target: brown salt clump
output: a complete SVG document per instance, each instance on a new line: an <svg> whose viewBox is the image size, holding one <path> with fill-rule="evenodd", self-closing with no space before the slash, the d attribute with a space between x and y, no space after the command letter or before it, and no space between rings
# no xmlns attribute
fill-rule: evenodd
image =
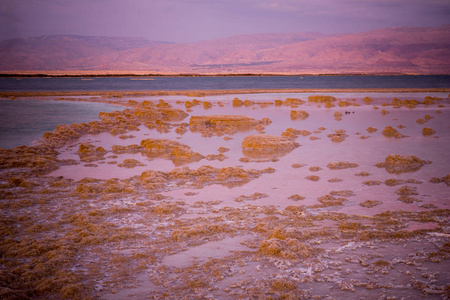
<svg viewBox="0 0 450 300"><path fill-rule="evenodd" d="M190 101L186 101L185 103L185 107L188 109L196 105L194 103Z"/></svg>
<svg viewBox="0 0 450 300"><path fill-rule="evenodd" d="M143 148L140 146L136 144L132 144L132 145L123 146L117 145L113 145L112 148L112 152L116 154L130 153L132 154L141 152Z"/></svg>
<svg viewBox="0 0 450 300"><path fill-rule="evenodd" d="M334 117L336 121L341 121L342 119L343 114L340 112L337 111L334 113Z"/></svg>
<svg viewBox="0 0 450 300"><path fill-rule="evenodd" d="M267 198L268 196L269 195L262 193L258 193L256 192L251 195L248 196L242 195L234 199L236 200L233 201L239 202L250 201L254 201L263 198Z"/></svg>
<svg viewBox="0 0 450 300"><path fill-rule="evenodd" d="M381 181L364 181L363 184L369 186L373 186L382 184L381 183Z"/></svg>
<svg viewBox="0 0 450 300"><path fill-rule="evenodd" d="M255 105L255 102L249 100L245 100L243 104L245 105L243 106L247 106L246 107Z"/></svg>
<svg viewBox="0 0 450 300"><path fill-rule="evenodd" d="M347 201L347 199L340 197L338 198L331 195L325 195L320 197L319 196L318 200L321 204L322 207L338 206L342 206L345 201Z"/></svg>
<svg viewBox="0 0 450 300"><path fill-rule="evenodd" d="M291 128L287 128L282 134L281 136L292 140L298 137L302 132L302 131L297 129Z"/></svg>
<svg viewBox="0 0 450 300"><path fill-rule="evenodd" d="M189 125L191 131L201 131L208 130L228 132L238 130L248 130L261 123L253 118L247 116L229 115L211 115L209 116L192 116L190 120Z"/></svg>
<svg viewBox="0 0 450 300"><path fill-rule="evenodd" d="M429 181L429 182L434 183L438 183L445 182L447 186L450 186L450 174L445 175L447 176L441 178L435 177L431 178Z"/></svg>
<svg viewBox="0 0 450 300"><path fill-rule="evenodd" d="M33 171L46 173L58 168L56 165L58 152L50 148L41 146L35 147L20 146L12 149L4 149L0 148L0 169L19 168L29 168Z"/></svg>
<svg viewBox="0 0 450 300"><path fill-rule="evenodd" d="M95 146L88 143L82 143L79 148L77 153L79 156L81 161L86 162L92 162L98 160L104 159L104 155L108 152L102 147L95 147Z"/></svg>
<svg viewBox="0 0 450 300"><path fill-rule="evenodd" d="M356 173L355 176L360 176L364 177L372 175L373 174L363 171L359 172L361 173Z"/></svg>
<svg viewBox="0 0 450 300"><path fill-rule="evenodd" d="M264 255L279 257L285 259L295 260L296 259L305 259L313 256L314 251L315 250L308 246L304 243L295 238L288 232L284 229L279 227L275 227L267 239L261 241L258 252Z"/></svg>
<svg viewBox="0 0 450 300"><path fill-rule="evenodd" d="M381 112L382 116L383 115L389 114L389 111L383 109Z"/></svg>
<svg viewBox="0 0 450 300"><path fill-rule="evenodd" d="M394 186L402 184L405 184L406 182L405 180L397 179L386 179L385 181L385 185L390 186Z"/></svg>
<svg viewBox="0 0 450 300"><path fill-rule="evenodd" d="M208 101L203 102L203 105L204 109L210 109L212 107L212 103Z"/></svg>
<svg viewBox="0 0 450 300"><path fill-rule="evenodd" d="M293 195L291 195L291 196L287 198L294 201L296 201L304 200L306 198L303 196L301 196L297 194Z"/></svg>
<svg viewBox="0 0 450 300"><path fill-rule="evenodd" d="M369 97L365 97L363 100L365 104L370 105L373 101L373 99Z"/></svg>
<svg viewBox="0 0 450 300"><path fill-rule="evenodd" d="M162 157L166 159L170 159L175 165L179 165L192 162L198 161L204 158L201 154L193 151L188 146L178 143L178 142L165 139L149 139L141 141L142 152L146 155L150 157Z"/></svg>
<svg viewBox="0 0 450 300"><path fill-rule="evenodd" d="M332 143L333 142L339 143L345 140L346 137L348 137L345 130L341 129L337 130L335 130L334 133L326 135L331 139Z"/></svg>
<svg viewBox="0 0 450 300"><path fill-rule="evenodd" d="M144 164L139 161L135 159L125 159L122 163L118 164L119 167L130 168L138 167L139 166L145 166Z"/></svg>
<svg viewBox="0 0 450 300"><path fill-rule="evenodd" d="M375 206L381 205L383 203L382 201L374 200L367 200L358 204L360 205L360 206L368 208L371 208Z"/></svg>
<svg viewBox="0 0 450 300"><path fill-rule="evenodd" d="M427 121L421 118L420 118L415 121L419 124L423 124Z"/></svg>
<svg viewBox="0 0 450 300"><path fill-rule="evenodd" d="M383 135L387 137L401 138L406 137L400 133L394 128L390 126L386 126L382 132Z"/></svg>
<svg viewBox="0 0 450 300"><path fill-rule="evenodd" d="M435 133L435 131L431 128L426 127L422 129L422 135L425 136L434 135Z"/></svg>
<svg viewBox="0 0 450 300"><path fill-rule="evenodd" d="M376 132L377 130L377 128L372 127L368 127L366 130L370 133Z"/></svg>
<svg viewBox="0 0 450 300"><path fill-rule="evenodd" d="M324 95L312 95L308 97L308 102L319 103L323 103L332 102L336 101L336 98L332 96Z"/></svg>
<svg viewBox="0 0 450 300"><path fill-rule="evenodd" d="M320 177L315 175L311 175L304 177L308 180L316 182L320 180Z"/></svg>
<svg viewBox="0 0 450 300"><path fill-rule="evenodd" d="M297 111L293 110L290 112L290 116L291 120L305 119L309 117L309 115L306 111L300 110L302 111Z"/></svg>
<svg viewBox="0 0 450 300"><path fill-rule="evenodd" d="M188 130L187 131L186 127L181 125L182 126L177 127L175 130L176 133L180 135L181 135L185 134Z"/></svg>
<svg viewBox="0 0 450 300"><path fill-rule="evenodd" d="M308 169L312 172L316 172L321 170L321 168L317 166L313 166Z"/></svg>
<svg viewBox="0 0 450 300"><path fill-rule="evenodd" d="M299 105L301 105L305 103L303 100L296 98L286 98L286 99L283 103L283 105L288 106L295 107Z"/></svg>
<svg viewBox="0 0 450 300"><path fill-rule="evenodd" d="M294 148L299 147L299 144L287 138L282 136L264 135L250 135L243 140L242 145L244 155L251 157L258 158L272 156L281 156L286 154L293 150Z"/></svg>
<svg viewBox="0 0 450 300"><path fill-rule="evenodd" d="M136 137L133 135L122 135L120 136L119 137L119 138L124 140Z"/></svg>
<svg viewBox="0 0 450 300"><path fill-rule="evenodd" d="M330 195L335 196L346 197L355 196L355 193L353 191L349 190L341 190L337 191L332 191L331 190Z"/></svg>
<svg viewBox="0 0 450 300"><path fill-rule="evenodd" d="M331 183L343 182L343 179L339 178L332 178L327 181Z"/></svg>
<svg viewBox="0 0 450 300"><path fill-rule="evenodd" d="M422 166L429 162L421 160L415 156L409 155L389 154L385 159L384 164L380 164L381 167L385 167L387 172L391 173L395 173L412 172L419 170Z"/></svg>
<svg viewBox="0 0 450 300"><path fill-rule="evenodd" d="M291 165L291 167L296 168L300 168L304 166L304 164L301 164L295 163Z"/></svg>
<svg viewBox="0 0 450 300"><path fill-rule="evenodd" d="M396 191L396 194L402 196L418 195L417 188L417 187L404 186L402 187Z"/></svg>
<svg viewBox="0 0 450 300"><path fill-rule="evenodd" d="M234 98L232 103L233 105L233 107L239 107L244 105L244 102L241 100L237 98Z"/></svg>
<svg viewBox="0 0 450 300"><path fill-rule="evenodd" d="M206 156L205 158L210 161L215 160L223 161L224 160L228 158L227 156L226 156L222 153L218 154L211 154Z"/></svg>
<svg viewBox="0 0 450 300"><path fill-rule="evenodd" d="M224 147L219 147L218 150L220 153L224 153L229 151L231 149Z"/></svg>
<svg viewBox="0 0 450 300"><path fill-rule="evenodd" d="M384 130L383 129L382 134L388 137L392 137L397 133L399 132L394 128L390 126L386 126Z"/></svg>
<svg viewBox="0 0 450 300"><path fill-rule="evenodd" d="M358 164L354 163L344 162L338 162L334 163L329 163L327 166L328 168L332 170L336 170L350 168L354 168L358 167Z"/></svg>
<svg viewBox="0 0 450 300"><path fill-rule="evenodd" d="M402 105L402 101L400 99L396 98L395 98L391 101L391 105L394 106L400 106Z"/></svg>

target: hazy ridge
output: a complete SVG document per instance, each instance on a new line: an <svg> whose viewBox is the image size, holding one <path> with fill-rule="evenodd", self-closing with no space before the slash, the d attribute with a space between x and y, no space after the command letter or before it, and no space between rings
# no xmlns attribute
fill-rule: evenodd
<svg viewBox="0 0 450 300"><path fill-rule="evenodd" d="M245 73L310 74L337 74L356 73L379 74L450 74L450 25L430 28L414 28L404 27L380 29L356 34L326 35L319 33L263 34L239 35L221 39L182 44L150 41L137 38L121 38L74 36L66 35L6 40L0 41L0 72L31 71L52 71L90 73L88 72L123 73L133 72L162 73L234 74Z"/></svg>

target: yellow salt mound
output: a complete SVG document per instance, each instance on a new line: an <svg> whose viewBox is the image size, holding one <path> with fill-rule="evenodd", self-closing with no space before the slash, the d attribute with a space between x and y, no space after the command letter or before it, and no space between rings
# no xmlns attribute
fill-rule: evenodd
<svg viewBox="0 0 450 300"><path fill-rule="evenodd" d="M282 136L266 135L251 135L246 137L242 143L243 149L248 150L264 151L285 150L291 150L299 146L299 144L287 138Z"/></svg>
<svg viewBox="0 0 450 300"><path fill-rule="evenodd" d="M189 146L181 144L175 141L164 139L151 139L142 140L140 146L144 148L143 153L150 157L161 157L172 160L175 165L179 165L191 162L199 161L205 157L198 153L191 150Z"/></svg>
<svg viewBox="0 0 450 300"><path fill-rule="evenodd" d="M290 116L291 120L305 119L309 117L309 115L306 111L300 110L302 111L297 111L293 110L290 112Z"/></svg>
<svg viewBox="0 0 450 300"><path fill-rule="evenodd" d="M224 130L228 128L238 129L248 129L260 123L253 118L247 116L233 115L211 115L209 116L191 116L189 126L192 131L201 131L207 129Z"/></svg>
<svg viewBox="0 0 450 300"><path fill-rule="evenodd" d="M390 154L385 159L384 166L389 173L394 173L411 172L419 170L420 168L428 162L424 161L417 157L412 155L408 155Z"/></svg>

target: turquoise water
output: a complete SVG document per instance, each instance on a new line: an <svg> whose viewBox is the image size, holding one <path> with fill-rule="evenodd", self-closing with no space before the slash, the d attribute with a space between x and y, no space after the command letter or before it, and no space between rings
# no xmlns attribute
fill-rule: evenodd
<svg viewBox="0 0 450 300"><path fill-rule="evenodd" d="M108 111L120 110L120 107L99 103L85 102L53 101L12 100L0 100L0 148L5 148L9 149L18 146L24 145L31 146L35 140L39 140L45 131L53 131L58 124L68 124L86 122L97 120L99 112L104 111Z"/></svg>
<svg viewBox="0 0 450 300"><path fill-rule="evenodd" d="M422 75L420 76L251 76L207 77L92 77L88 78L72 77L61 77L45 78L35 77L13 78L4 77L0 78L0 92L25 91L111 91L174 90L213 90L236 89L318 89L322 88L331 89L391 88L450 88L450 75Z"/></svg>

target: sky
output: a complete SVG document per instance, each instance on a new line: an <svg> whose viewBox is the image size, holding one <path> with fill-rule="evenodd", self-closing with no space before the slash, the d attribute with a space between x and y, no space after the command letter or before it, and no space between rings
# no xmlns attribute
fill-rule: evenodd
<svg viewBox="0 0 450 300"><path fill-rule="evenodd" d="M74 35L127 37L139 37L151 40L183 43L227 37L239 34L266 33L315 32L330 33L350 33L388 27L430 27L450 24L450 0L0 0L0 40L12 38L67 34Z"/></svg>

